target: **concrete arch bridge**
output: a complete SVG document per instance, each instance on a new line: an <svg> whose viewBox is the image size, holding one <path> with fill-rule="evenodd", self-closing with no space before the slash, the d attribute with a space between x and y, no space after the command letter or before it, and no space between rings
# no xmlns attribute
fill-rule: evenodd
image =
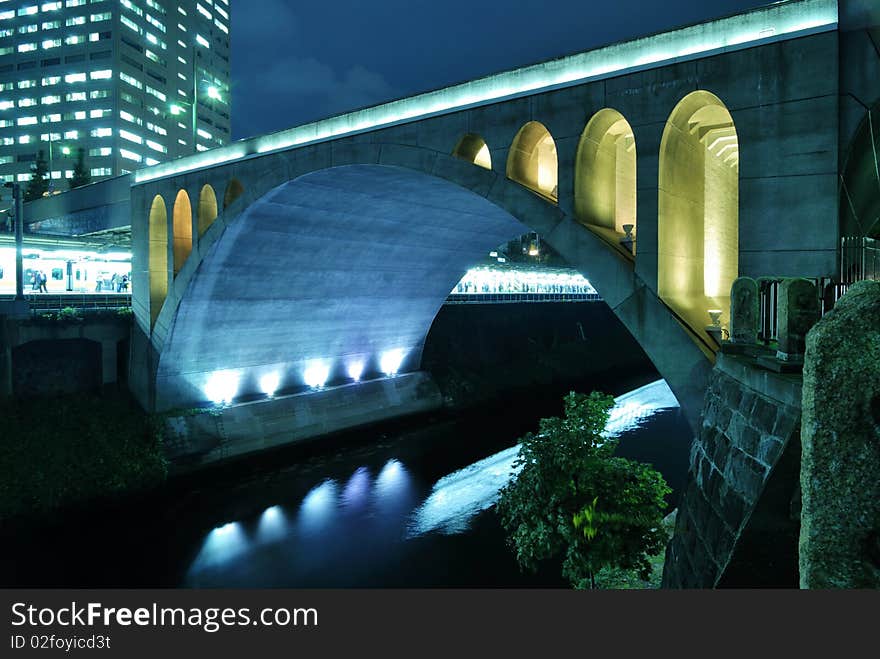
<svg viewBox="0 0 880 659"><path fill-rule="evenodd" d="M709 309L720 308L726 325L730 285L737 276L830 276L838 269L838 153L863 118L847 98L870 93L871 79L842 73L845 59L876 64L858 32L844 32L836 0L793 0L711 22L574 55L244 141L135 172L132 176L133 305L138 327L131 386L146 409L161 411L200 404L209 399L257 398L267 391L296 390L321 381L353 383L369 373L417 371L423 342L436 312L459 277L491 248L528 231L535 231L591 282L666 379L696 429L715 346L705 331Z"/></svg>

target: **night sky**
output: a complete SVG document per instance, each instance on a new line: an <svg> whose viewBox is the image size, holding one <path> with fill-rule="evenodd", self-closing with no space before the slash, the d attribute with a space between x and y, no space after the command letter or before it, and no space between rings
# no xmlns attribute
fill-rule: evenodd
<svg viewBox="0 0 880 659"><path fill-rule="evenodd" d="M232 58L233 138L237 139L287 128L342 112L619 41L732 14L768 3L764 0L555 0L333 0L326 2L295 0L232 0Z"/></svg>

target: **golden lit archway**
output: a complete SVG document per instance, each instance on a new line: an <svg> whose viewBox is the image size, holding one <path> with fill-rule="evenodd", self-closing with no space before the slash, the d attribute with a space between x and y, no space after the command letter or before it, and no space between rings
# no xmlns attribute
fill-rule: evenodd
<svg viewBox="0 0 880 659"><path fill-rule="evenodd" d="M465 135L461 138L453 151L452 155L456 157L486 169L491 170L491 155L488 146L481 136L471 133Z"/></svg>
<svg viewBox="0 0 880 659"><path fill-rule="evenodd" d="M177 195L173 211L173 272L176 277L192 250L192 227L193 215L189 196L185 190L180 190Z"/></svg>
<svg viewBox="0 0 880 659"><path fill-rule="evenodd" d="M228 184L224 196L223 206L224 210L230 206L234 201L244 193L244 188L238 179L233 178Z"/></svg>
<svg viewBox="0 0 880 659"><path fill-rule="evenodd" d="M633 130L625 118L617 110L606 108L596 113L587 124L579 141L575 165L574 194L574 208L577 219L591 228L608 241L616 245L628 234L635 237L636 219L636 148Z"/></svg>
<svg viewBox="0 0 880 659"><path fill-rule="evenodd" d="M703 330L709 322L708 309L721 309L722 325L729 321L729 303L730 287L738 275L738 204L739 152L737 133L730 113L719 98L707 91L696 91L683 98L672 112L666 124L661 141L659 161L658 234L658 291L662 299L696 330Z"/></svg>
<svg viewBox="0 0 880 659"><path fill-rule="evenodd" d="M151 206L148 227L148 269L149 281L151 326L154 324L167 294L168 286L168 226L166 206L163 199L160 195L156 195Z"/></svg>
<svg viewBox="0 0 880 659"><path fill-rule="evenodd" d="M202 187L199 195L198 212L198 237L200 238L211 225L218 215L218 209L216 196L213 187L207 184Z"/></svg>
<svg viewBox="0 0 880 659"><path fill-rule="evenodd" d="M523 126L514 139L507 159L506 172L507 177L529 188L555 203L558 199L558 174L557 153L555 143L551 135L544 125L536 121L531 121Z"/></svg>

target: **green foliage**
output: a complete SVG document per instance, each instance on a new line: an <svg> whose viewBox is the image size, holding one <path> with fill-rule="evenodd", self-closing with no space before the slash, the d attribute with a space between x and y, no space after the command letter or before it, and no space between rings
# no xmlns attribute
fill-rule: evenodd
<svg viewBox="0 0 880 659"><path fill-rule="evenodd" d="M618 441L602 437L614 398L597 392L585 395L572 392L564 398L564 417L541 419L538 434L529 433L522 440L519 456L514 466L517 476L501 490L497 510L521 568L534 570L541 561L561 557L563 574L573 586L580 588L594 586L596 576L604 567L633 571L646 580L652 572L651 556L661 553L666 541L666 534L662 526L666 495L671 491L660 474L650 466L614 456Z"/></svg>
<svg viewBox="0 0 880 659"><path fill-rule="evenodd" d="M71 307L63 307L58 313L56 317L58 321L75 321L82 320L83 317L81 313L78 309Z"/></svg>
<svg viewBox="0 0 880 659"><path fill-rule="evenodd" d="M77 151L77 159L74 167L72 176L69 180L69 188L72 189L86 185L91 183L91 172L86 168L84 160L85 158L85 149L81 147Z"/></svg>
<svg viewBox="0 0 880 659"><path fill-rule="evenodd" d="M38 154L37 160L31 168L31 178L24 193L24 201L32 201L41 197L49 190L49 171L48 164L44 158L42 149Z"/></svg>
<svg viewBox="0 0 880 659"><path fill-rule="evenodd" d="M100 396L83 395L7 400L0 403L0 416L3 420L2 441L0 445L0 519L23 515L44 514L62 507L115 496L161 484L167 476L167 466L162 445L161 424L144 414L127 395L117 393Z"/></svg>

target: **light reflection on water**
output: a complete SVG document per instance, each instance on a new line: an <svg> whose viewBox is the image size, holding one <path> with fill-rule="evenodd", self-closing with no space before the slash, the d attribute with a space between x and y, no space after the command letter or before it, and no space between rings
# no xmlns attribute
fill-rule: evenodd
<svg viewBox="0 0 880 659"><path fill-rule="evenodd" d="M372 480L369 466L360 466L346 479L323 479L310 489L296 508L294 502L282 502L265 509L256 520L233 521L207 533L200 550L187 571L185 585L225 584L229 572L258 571L253 580L284 581L286 577L279 570L292 570L291 565L300 562L299 569L312 570L317 562L330 569L354 561L370 561L400 550L400 546L431 533L450 535L466 533L475 517L496 503L499 491L513 476L513 465L519 449L518 445L498 452L430 482L422 482L397 458L388 459ZM660 380L617 398L608 426L608 434L614 436L641 427L654 415L663 410L679 406L665 382ZM292 523L288 511L297 511Z"/></svg>

